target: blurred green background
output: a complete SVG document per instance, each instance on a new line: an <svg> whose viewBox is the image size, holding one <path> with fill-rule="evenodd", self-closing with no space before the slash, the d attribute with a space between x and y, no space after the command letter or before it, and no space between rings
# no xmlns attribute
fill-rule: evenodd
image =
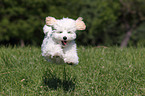
<svg viewBox="0 0 145 96"><path fill-rule="evenodd" d="M123 47L132 46L145 46L145 0L0 0L0 45L9 45L7 44L24 46L27 45L31 45L40 46L44 37L43 31L42 29L45 23L45 18L48 16L52 16L58 19L65 17L76 19L79 17L83 17L86 24L87 28L85 31L81 31L77 32L77 40L76 40L78 45L104 46L119 46Z"/></svg>

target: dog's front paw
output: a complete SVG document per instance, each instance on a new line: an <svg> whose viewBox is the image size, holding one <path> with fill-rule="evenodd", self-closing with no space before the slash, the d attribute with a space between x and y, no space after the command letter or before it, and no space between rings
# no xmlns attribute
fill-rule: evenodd
<svg viewBox="0 0 145 96"><path fill-rule="evenodd" d="M62 58L63 56L63 54L61 53L57 52L52 54L51 53L51 58L55 57L59 57Z"/></svg>
<svg viewBox="0 0 145 96"><path fill-rule="evenodd" d="M77 65L79 63L78 58L77 54L75 57L75 55L73 56L74 55L67 56L69 55L65 55L64 58L64 62L70 65Z"/></svg>

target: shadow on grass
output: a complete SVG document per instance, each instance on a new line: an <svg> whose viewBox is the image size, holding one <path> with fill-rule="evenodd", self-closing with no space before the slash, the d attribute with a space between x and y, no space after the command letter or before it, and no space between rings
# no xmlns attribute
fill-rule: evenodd
<svg viewBox="0 0 145 96"><path fill-rule="evenodd" d="M63 79L60 79L60 77L57 77L55 73L53 73L49 70L46 72L45 73L43 78L43 82L44 86L48 86L46 87L45 88L46 91L51 90L57 90L58 88L62 88L65 92L69 92L74 91L75 87L75 84L76 78L70 78L70 76L67 76L65 71L65 67L64 69L63 75Z"/></svg>

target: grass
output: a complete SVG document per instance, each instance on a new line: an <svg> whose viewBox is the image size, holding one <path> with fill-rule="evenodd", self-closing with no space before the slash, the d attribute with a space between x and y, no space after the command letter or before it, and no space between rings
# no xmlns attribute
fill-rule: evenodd
<svg viewBox="0 0 145 96"><path fill-rule="evenodd" d="M57 95L62 96L82 96L86 95L88 96L93 95L104 96L102 95L109 96L118 96L122 95L126 96L130 96L134 95L139 96L145 95L145 48L128 48L122 49L114 47L115 48L108 48L86 47L79 47L78 50L79 59L80 63L76 66L66 65L58 65L52 64L46 61L41 55L41 49L34 47L27 47L23 48L19 47L1 47L0 50L0 96L53 96Z"/></svg>

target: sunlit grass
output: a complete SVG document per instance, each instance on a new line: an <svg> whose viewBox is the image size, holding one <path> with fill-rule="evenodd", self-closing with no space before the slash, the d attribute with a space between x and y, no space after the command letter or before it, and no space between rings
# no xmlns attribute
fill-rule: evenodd
<svg viewBox="0 0 145 96"><path fill-rule="evenodd" d="M8 96L6 95L14 96L22 96L26 95L30 96L35 95L40 96L38 95L46 96L53 95L58 95L62 96L66 95L70 96L71 95L83 95L81 96L88 95L101 95L99 96L106 95L112 96L125 95L145 95L145 48L127 48L123 49L117 48L108 48L86 47L79 47L78 50L79 59L80 63L76 66L66 65L58 65L52 64L46 61L41 55L41 49L34 47L27 47L23 48L19 47L11 48L13 47L1 47L0 50L0 96Z"/></svg>

